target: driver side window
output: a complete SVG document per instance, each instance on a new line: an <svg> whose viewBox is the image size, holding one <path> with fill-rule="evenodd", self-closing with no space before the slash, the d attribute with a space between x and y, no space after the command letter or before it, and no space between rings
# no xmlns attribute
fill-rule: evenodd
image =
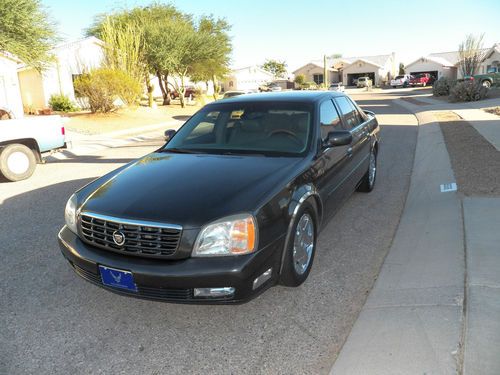
<svg viewBox="0 0 500 375"><path fill-rule="evenodd" d="M320 125L321 139L325 140L329 132L337 130L342 130L341 122L340 117L332 101L328 100L320 104Z"/></svg>

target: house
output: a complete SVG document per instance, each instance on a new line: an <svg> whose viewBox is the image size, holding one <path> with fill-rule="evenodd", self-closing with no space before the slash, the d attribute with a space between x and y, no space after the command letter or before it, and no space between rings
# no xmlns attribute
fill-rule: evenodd
<svg viewBox="0 0 500 375"><path fill-rule="evenodd" d="M432 53L426 56L423 56L405 66L405 73L414 75L421 73L429 73L436 79L444 77L451 79L462 79L463 75L460 66L460 56L458 51L453 51L449 52ZM489 68L494 67L500 68L500 44L496 43L490 48L482 50L484 57L476 73L479 74L485 73Z"/></svg>
<svg viewBox="0 0 500 375"><path fill-rule="evenodd" d="M48 101L52 95L64 95L68 96L70 100L77 103L79 101L75 92L73 83L76 77L100 66L104 59L103 46L103 42L97 38L93 37L88 37L77 41L63 44L56 47L51 51L54 57L54 62L46 69L41 73L34 69L28 66L21 66L18 70L19 81L21 89L23 106L25 112L35 112L36 110L48 107Z"/></svg>
<svg viewBox="0 0 500 375"><path fill-rule="evenodd" d="M23 109L19 84L17 73L17 68L20 61L12 55L4 52L0 52L0 110L10 113L16 118L23 118Z"/></svg>
<svg viewBox="0 0 500 375"><path fill-rule="evenodd" d="M395 60L395 53L385 55L367 56L353 57L327 58L327 83L329 84L337 82L341 82L347 86L353 85L355 79L363 76L367 76L371 78L374 85L381 85L388 81L397 74L397 64ZM306 77L306 81L312 81L320 85L324 82L324 74L323 61L312 61L293 72L295 76L302 74Z"/></svg>
<svg viewBox="0 0 500 375"><path fill-rule="evenodd" d="M222 83L222 87L223 91L242 90L256 90L262 85L269 82L273 81L274 77L272 74L264 70L257 66L249 66L244 68L236 69L232 70L224 80Z"/></svg>

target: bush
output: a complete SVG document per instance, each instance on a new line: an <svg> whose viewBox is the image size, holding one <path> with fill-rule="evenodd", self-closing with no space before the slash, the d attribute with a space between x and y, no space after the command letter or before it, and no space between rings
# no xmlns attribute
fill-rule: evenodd
<svg viewBox="0 0 500 375"><path fill-rule="evenodd" d="M304 74L298 74L295 78L294 82L299 86L303 85L306 82L306 78Z"/></svg>
<svg viewBox="0 0 500 375"><path fill-rule="evenodd" d="M456 82L450 79L445 77L442 77L435 82L434 81L433 88L433 95L436 96L447 96L450 94L450 90L456 83Z"/></svg>
<svg viewBox="0 0 500 375"><path fill-rule="evenodd" d="M116 108L115 102L120 101L127 105L132 105L137 103L142 92L142 88L140 84L125 72L120 70L105 68L99 68L77 78L74 84L76 93L80 96L87 98L91 112L108 112Z"/></svg>
<svg viewBox="0 0 500 375"><path fill-rule="evenodd" d="M72 112L76 110L76 107L66 95L57 95L53 94L50 98L48 103L52 110L56 111L65 112Z"/></svg>
<svg viewBox="0 0 500 375"><path fill-rule="evenodd" d="M471 81L466 81L458 83L450 89L450 101L455 102L464 102L483 100L487 96L489 89L483 86L479 83Z"/></svg>

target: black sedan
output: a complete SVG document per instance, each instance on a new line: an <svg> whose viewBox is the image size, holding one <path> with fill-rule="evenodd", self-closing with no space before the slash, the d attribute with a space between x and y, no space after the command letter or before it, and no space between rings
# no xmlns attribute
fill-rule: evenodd
<svg viewBox="0 0 500 375"><path fill-rule="evenodd" d="M65 210L66 224L58 234L61 251L73 269L83 278L108 290L130 296L177 302L232 303L246 301L273 285L297 286L305 281L312 267L319 229L355 189L369 193L375 185L379 144L379 126L373 113L363 111L345 94L333 92L290 92L246 95L209 104L192 116L177 132L166 132L171 137L163 147L90 183L71 196Z"/></svg>

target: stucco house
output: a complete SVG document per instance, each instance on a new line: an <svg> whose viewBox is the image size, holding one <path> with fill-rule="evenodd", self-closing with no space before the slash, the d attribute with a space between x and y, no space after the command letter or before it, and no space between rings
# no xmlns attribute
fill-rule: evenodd
<svg viewBox="0 0 500 375"><path fill-rule="evenodd" d="M363 76L367 76L371 78L374 85L379 85L389 80L397 74L397 63L395 59L395 53L385 55L366 56L354 57L327 58L327 67L328 71L327 84L338 82L342 82L344 85L349 86L354 84L354 80ZM312 81L318 84L324 83L323 60L314 60L293 72L295 76L302 74L306 77L306 81Z"/></svg>
<svg viewBox="0 0 500 375"><path fill-rule="evenodd" d="M444 77L452 79L462 79L463 75L460 66L460 56L458 51L453 51L447 52L432 53L426 56L423 56L405 66L405 72L409 74L428 73L432 75L437 79ZM482 51L484 58L480 65L476 74L481 74L486 73L489 68L494 67L500 68L500 43L496 43L491 48L483 49Z"/></svg>
<svg viewBox="0 0 500 375"><path fill-rule="evenodd" d="M45 70L41 73L34 69L28 66L21 66L18 70L19 81L21 89L23 106L25 112L31 112L48 107L48 102L51 96L55 94L62 94L68 96L73 102L78 103L78 99L75 94L73 83L76 77L92 69L100 66L104 58L103 47L103 42L97 38L93 37L89 37L76 41L62 44L56 47L51 51L54 57L54 62Z"/></svg>
<svg viewBox="0 0 500 375"><path fill-rule="evenodd" d="M23 109L20 88L17 73L17 68L20 61L10 54L4 52L0 52L0 110L10 113L16 118L20 118L23 117Z"/></svg>
<svg viewBox="0 0 500 375"><path fill-rule="evenodd" d="M264 70L257 66L249 66L244 68L236 69L232 70L224 80L221 84L223 91L242 90L256 90L262 85L269 82L273 81L274 78L272 74Z"/></svg>

